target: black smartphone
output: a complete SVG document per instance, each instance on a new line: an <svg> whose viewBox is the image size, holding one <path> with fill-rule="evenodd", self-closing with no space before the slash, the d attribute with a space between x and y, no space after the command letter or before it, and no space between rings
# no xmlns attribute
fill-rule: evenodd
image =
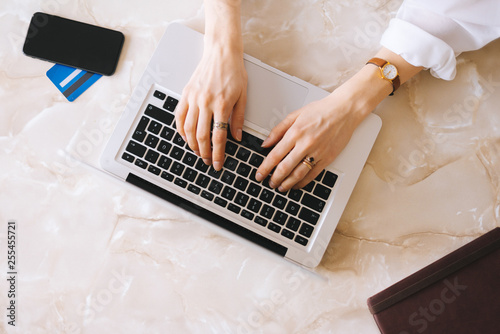
<svg viewBox="0 0 500 334"><path fill-rule="evenodd" d="M23 50L26 55L64 65L103 75L112 75L116 68L124 41L124 36L121 32L96 26L48 14L37 12L32 17L28 30Z"/></svg>

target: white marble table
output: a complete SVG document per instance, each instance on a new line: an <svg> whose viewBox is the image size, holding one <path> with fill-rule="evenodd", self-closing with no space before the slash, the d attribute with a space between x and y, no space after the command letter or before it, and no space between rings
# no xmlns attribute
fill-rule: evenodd
<svg viewBox="0 0 500 334"><path fill-rule="evenodd" d="M88 165L74 160L69 153L92 165L116 121L167 24L175 19L201 31L203 27L202 1L146 0L140 2L83 0L3 1L0 6L0 296L0 333L312 333L379 333L366 304L365 299L500 224L500 40L481 50L460 55L456 80L444 82L422 72L374 111L383 118L383 128L323 260L312 274L255 246L246 243L142 191L119 182ZM246 52L280 69L331 91L348 78L377 50L379 37L401 1L325 1L247 0L243 12L243 29ZM21 50L29 19L35 11L43 11L123 31L127 39L116 74L102 78L74 102L67 102L44 74L53 65L24 56ZM7 324L7 221L17 221L16 328Z"/></svg>

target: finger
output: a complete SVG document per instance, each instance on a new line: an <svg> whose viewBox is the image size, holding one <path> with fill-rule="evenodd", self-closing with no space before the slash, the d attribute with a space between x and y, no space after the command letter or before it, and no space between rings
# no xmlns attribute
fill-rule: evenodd
<svg viewBox="0 0 500 334"><path fill-rule="evenodd" d="M287 131L294 123L299 114L298 109L297 111L289 115L282 121L272 129L268 137L264 141L262 145L264 147L269 147L274 145L281 140Z"/></svg>
<svg viewBox="0 0 500 334"><path fill-rule="evenodd" d="M313 166L312 169L305 164L302 160L289 176L285 178L279 187L279 191L285 192L292 188L296 189L301 188L305 186L310 182L321 172L322 168L317 165Z"/></svg>
<svg viewBox="0 0 500 334"><path fill-rule="evenodd" d="M317 177L326 166L321 165L317 164L303 179L291 186L291 188L298 189L305 187L307 185Z"/></svg>
<svg viewBox="0 0 500 334"><path fill-rule="evenodd" d="M199 114L199 110L196 105L192 105L189 109L184 122L184 128L183 128L185 135L186 140L190 148L199 156L199 148L196 135L197 135L197 129Z"/></svg>
<svg viewBox="0 0 500 334"><path fill-rule="evenodd" d="M230 122L231 126L230 125L231 134L236 140L241 141L242 137L242 129L244 122L244 116L246 103L247 99L247 94L245 89L240 98L235 105L234 109L231 116Z"/></svg>
<svg viewBox="0 0 500 334"><path fill-rule="evenodd" d="M222 121L214 118L214 125L217 122L221 122L225 124L226 128L222 128L219 126L214 126L212 133L213 152L212 153L213 165L214 169L219 170L221 169L224 162L225 148L227 136L227 125L226 121Z"/></svg>
<svg viewBox="0 0 500 334"><path fill-rule="evenodd" d="M186 137L184 130L184 124L186 116L188 111L188 107L187 98L183 96L180 101L180 102L175 111L175 116L176 128L177 130L183 138L187 138Z"/></svg>
<svg viewBox="0 0 500 334"><path fill-rule="evenodd" d="M269 183L272 188L279 187L286 178L295 170L296 170L299 165L302 165L301 162L304 157L304 150L300 149L296 146L295 148L290 151L286 157L279 162L271 178ZM300 168L296 171L297 175L291 178L296 180L296 183L300 179L295 179L300 176L301 179L307 174L308 170L307 166L302 166L306 168Z"/></svg>
<svg viewBox="0 0 500 334"><path fill-rule="evenodd" d="M256 180L260 182L267 177L273 168L278 165L287 154L293 149L294 145L294 141L282 140L275 146L267 156L259 167L256 173ZM286 165L282 167L283 169Z"/></svg>
<svg viewBox="0 0 500 334"><path fill-rule="evenodd" d="M203 160L206 165L212 165L212 152L211 145L210 136L212 117L212 113L200 110L200 114L198 118L198 125L196 135L197 143L199 148L200 154Z"/></svg>

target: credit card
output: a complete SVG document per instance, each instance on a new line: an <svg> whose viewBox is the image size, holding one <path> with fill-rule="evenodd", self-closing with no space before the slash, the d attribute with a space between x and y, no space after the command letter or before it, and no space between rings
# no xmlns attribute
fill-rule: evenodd
<svg viewBox="0 0 500 334"><path fill-rule="evenodd" d="M77 98L101 77L102 75L93 73L59 64L56 64L46 72L47 76L65 97L71 102Z"/></svg>

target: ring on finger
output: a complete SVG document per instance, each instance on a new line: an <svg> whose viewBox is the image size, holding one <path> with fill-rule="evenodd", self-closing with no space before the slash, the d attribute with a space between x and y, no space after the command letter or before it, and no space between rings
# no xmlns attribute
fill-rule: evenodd
<svg viewBox="0 0 500 334"><path fill-rule="evenodd" d="M316 164L313 157L309 156L306 156L302 161L303 164L306 165L311 171L315 166Z"/></svg>
<svg viewBox="0 0 500 334"><path fill-rule="evenodd" d="M228 127L228 123L224 122L216 121L213 123L213 127L214 131L216 129L223 130L227 131Z"/></svg>

